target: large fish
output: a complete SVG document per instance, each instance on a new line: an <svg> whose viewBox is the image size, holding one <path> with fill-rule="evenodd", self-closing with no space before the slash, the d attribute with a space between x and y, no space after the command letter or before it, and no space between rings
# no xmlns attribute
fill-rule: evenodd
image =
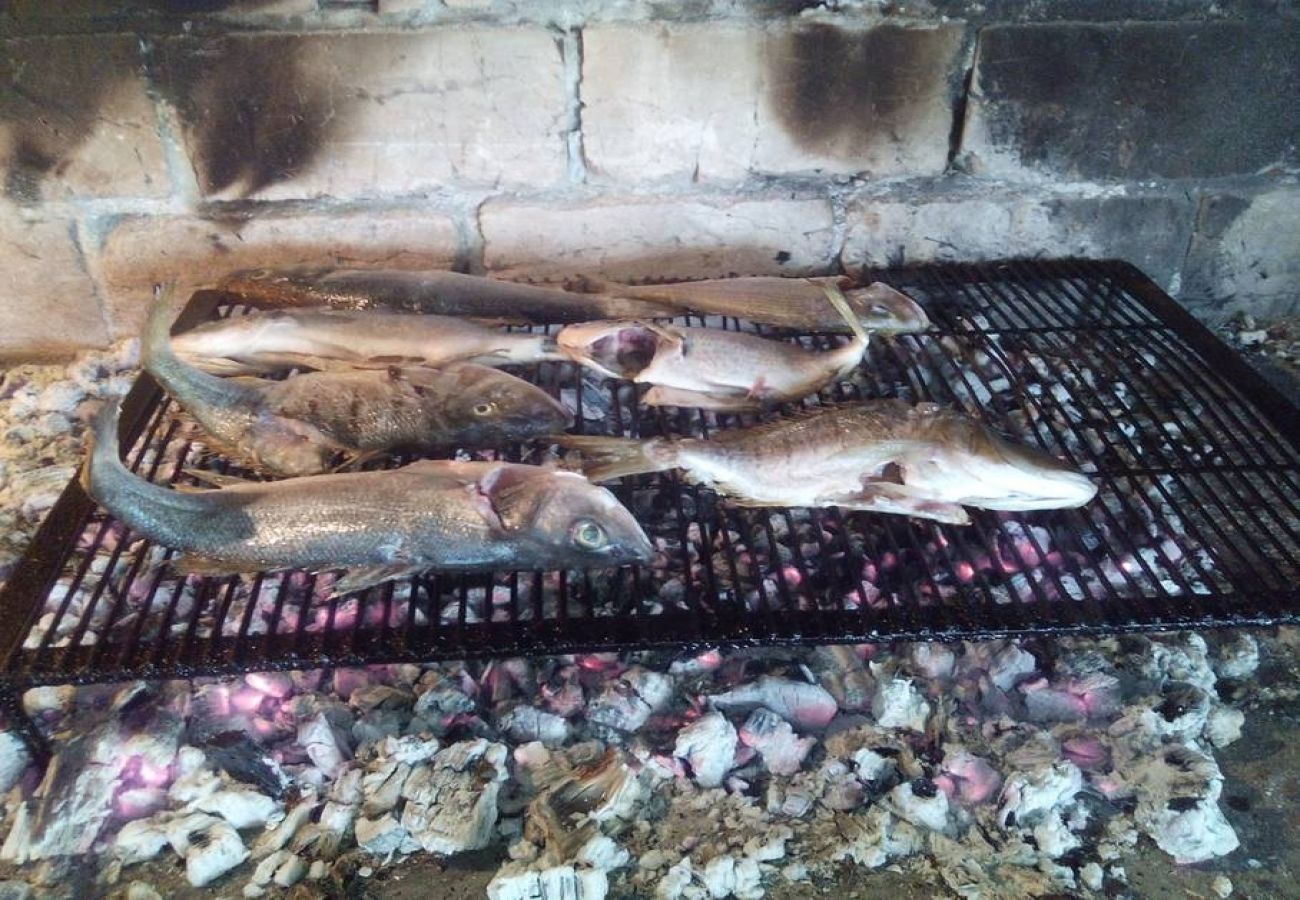
<svg viewBox="0 0 1300 900"><path fill-rule="evenodd" d="M788 342L719 329L674 326L644 321L597 322L566 326L555 338L560 350L578 362L605 375L653 385L641 400L651 406L670 405L732 411L751 409L767 403L795 400L817 391L860 365L870 340L836 285L826 284L826 296L855 334L847 344L831 351L813 352Z"/></svg>
<svg viewBox="0 0 1300 900"><path fill-rule="evenodd" d="M225 375L263 374L290 368L328 369L404 365L438 366L459 360L493 366L563 359L551 337L542 334L512 333L455 317L409 314L379 310L334 310L327 308L260 312L204 323L171 339L176 356L208 372Z"/></svg>
<svg viewBox="0 0 1300 900"><path fill-rule="evenodd" d="M222 280L217 287L250 305L265 308L320 306L351 310L382 309L430 314L469 316L539 324L579 322L599 318L672 316L675 309L669 305L596 293L571 292L557 287L544 287L445 271L298 268L275 270L255 270L235 273Z"/></svg>
<svg viewBox="0 0 1300 900"><path fill-rule="evenodd" d="M177 358L170 346L171 303L161 293L150 312L142 345L142 365L205 430L222 451L265 471L286 475L304 475L327 471L336 452L358 458L397 448L425 450L442 447L495 447L564 429L569 421L567 410L542 390L505 372L464 362L436 369L390 367L382 370L311 372L282 381L238 378L227 380L201 371Z"/></svg>
<svg viewBox="0 0 1300 900"><path fill-rule="evenodd" d="M333 589L341 595L390 579L431 569L454 572L610 567L649 559L653 547L630 513L608 492L575 473L497 462L418 461L399 469L326 475L262 483L244 482L217 490L181 492L150 483L128 471L118 458L117 409L107 406L95 420L93 446L81 479L88 493L120 521L152 541L185 553L176 566L180 571L220 574L291 568L351 570Z"/></svg>
<svg viewBox="0 0 1300 900"><path fill-rule="evenodd" d="M217 287L251 305L267 308L322 305L347 309L388 309L437 314L484 317L541 324L582 322L602 318L669 318L686 312L729 316L796 330L847 331L839 314L826 308L824 284L831 283L843 289L863 328L883 334L924 331L930 323L923 309L910 297L878 281L862 288L839 276L812 278L761 276L633 286L593 279L579 279L580 290L545 287L441 271L318 269L286 269L237 272L221 281Z"/></svg>
<svg viewBox="0 0 1300 900"><path fill-rule="evenodd" d="M1038 510L1081 506L1092 499L1097 489L1091 481L1040 450L1014 444L966 415L929 403L910 406L896 399L820 408L800 416L753 427L717 432L710 439L632 439L568 436L555 438L561 445L582 451L585 474L597 481L635 474L682 468L690 481L712 486L741 505L804 507L836 506L847 509L897 513L956 524L970 522L963 505L998 510Z"/></svg>

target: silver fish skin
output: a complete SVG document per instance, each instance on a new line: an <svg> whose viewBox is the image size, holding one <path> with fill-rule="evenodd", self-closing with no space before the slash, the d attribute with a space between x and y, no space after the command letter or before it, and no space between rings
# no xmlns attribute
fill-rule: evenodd
<svg viewBox="0 0 1300 900"><path fill-rule="evenodd" d="M680 468L692 482L706 484L733 498L738 505L802 507L838 506L845 509L897 513L955 524L970 522L964 506L1017 511L1079 507L1092 500L1098 488L1090 479L1036 448L1015 444L961 413L928 403L913 405L893 400L818 408L803 415L753 427L717 432L709 439L654 439L643 441L616 438L557 436L558 444L582 451L584 471L595 480Z"/></svg>
<svg viewBox="0 0 1300 900"><path fill-rule="evenodd" d="M381 370L312 372L279 382L248 378L223 379L201 371L178 359L171 349L168 334L172 305L164 293L151 309L141 350L142 365L200 425L218 448L260 470L280 475L305 475L328 471L335 453L362 457L393 449L429 449L448 446L481 447L520 441L566 428L570 417L562 405L537 387L504 372L465 362L435 369L389 367Z"/></svg>
<svg viewBox="0 0 1300 900"><path fill-rule="evenodd" d="M513 333L456 317L371 310L346 311L324 308L257 312L206 323L173 337L171 346L178 357L207 372L224 375L265 374L291 368L321 369L399 365L435 366L465 361L494 366L564 359L549 335Z"/></svg>
<svg viewBox="0 0 1300 900"><path fill-rule="evenodd" d="M737 332L639 321L596 322L567 326L557 334L557 346L575 361L606 375L654 385L641 400L649 406L672 405L727 411L752 409L768 403L796 400L817 391L856 368L865 357L870 335L857 323L854 311L836 287L826 286L827 297L854 334L850 342L834 350L812 352L792 343Z"/></svg>
<svg viewBox="0 0 1300 900"><path fill-rule="evenodd" d="M350 569L334 590L344 594L386 580L431 569L452 572L530 569L609 567L647 560L653 548L640 526L610 492L573 473L518 464L422 460L399 469L292 478L273 482L245 482L215 490L180 492L151 483L130 472L118 458L117 407L106 407L95 420L92 446L81 480L90 496L139 535L185 553L177 569L212 574L298 568L310 570Z"/></svg>

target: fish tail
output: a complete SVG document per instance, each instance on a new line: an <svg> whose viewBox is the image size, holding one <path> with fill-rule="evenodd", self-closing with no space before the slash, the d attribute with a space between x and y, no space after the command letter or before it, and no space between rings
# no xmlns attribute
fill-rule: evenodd
<svg viewBox="0 0 1300 900"><path fill-rule="evenodd" d="M647 440L589 436L559 435L553 438L556 443L566 448L578 450L583 456L583 473L593 481L602 481L634 475L664 471L676 467L675 454L669 452L672 445L657 439Z"/></svg>
<svg viewBox="0 0 1300 900"><path fill-rule="evenodd" d="M132 473L120 460L119 403L106 403L97 413L91 424L87 457L80 474L80 483L89 496L134 530L167 546L183 546L187 535L192 537L210 515L212 505L200 494L185 494L156 485Z"/></svg>
<svg viewBox="0 0 1300 900"><path fill-rule="evenodd" d="M869 342L869 335L863 326L858 316L841 290L832 280L820 282L828 300L852 332L858 342L864 346Z"/></svg>
<svg viewBox="0 0 1300 900"><path fill-rule="evenodd" d="M174 304L175 285L155 285L154 296L146 321L141 343L141 364L176 400L210 430L213 426L212 414L228 410L253 409L261 395L247 386L206 373L180 359L172 348L170 332L175 315Z"/></svg>

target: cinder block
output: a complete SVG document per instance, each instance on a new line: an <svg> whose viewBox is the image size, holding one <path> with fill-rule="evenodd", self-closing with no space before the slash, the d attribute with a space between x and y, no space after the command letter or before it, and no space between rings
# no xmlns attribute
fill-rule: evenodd
<svg viewBox="0 0 1300 900"><path fill-rule="evenodd" d="M746 274L807 274L824 271L832 261L833 220L830 204L825 200L782 199L726 201L680 198L611 199L583 205L521 204L502 201L485 204L479 217L485 242L485 266L491 271L506 277L555 279L581 274L619 279L684 279Z"/></svg>
<svg viewBox="0 0 1300 900"><path fill-rule="evenodd" d="M139 329L154 282L175 282L184 296L198 287L209 286L231 271L249 268L307 265L344 267L449 268L456 258L458 239L452 220L433 213L369 211L335 215L314 213L255 218L240 222L222 222L183 217L128 217L112 223L89 263L104 295L113 336L133 334Z"/></svg>
<svg viewBox="0 0 1300 900"><path fill-rule="evenodd" d="M1188 253L1181 294L1192 304L1222 317L1242 309L1262 316L1300 312L1300 189L1293 186L1274 190L1253 198L1224 193L1212 194L1201 201L1195 234Z"/></svg>
<svg viewBox="0 0 1300 900"><path fill-rule="evenodd" d="M91 197L159 197L171 192L153 103L146 94L136 38L124 36L67 36L14 39L0 43L0 165L4 171L4 194L21 203Z"/></svg>
<svg viewBox="0 0 1300 900"><path fill-rule="evenodd" d="M75 222L55 219L25 220L18 209L0 201L0 269L5 275L0 281L0 359L31 359L66 355L77 349L106 345L108 335L93 284L84 267L74 236Z"/></svg>
<svg viewBox="0 0 1300 900"><path fill-rule="evenodd" d="M1115 258L1130 261L1166 288L1174 285L1190 235L1194 213L1193 203L1181 196L1111 197L1057 196L1042 190L1027 187L1022 193L1010 189L990 192L973 189L961 196L869 199L855 200L848 208L843 263L848 269L946 261L981 261L1004 258Z"/></svg>
<svg viewBox="0 0 1300 900"><path fill-rule="evenodd" d="M753 174L861 173L879 175L939 173L946 164L952 115L948 84L956 64L962 33L960 26L847 28L826 24L762 27L755 25L707 23L593 27L584 31L582 84L584 148L594 177L630 182L670 179L729 180Z"/></svg>
<svg viewBox="0 0 1300 900"><path fill-rule="evenodd" d="M973 173L1002 176L1089 179L1188 178L1250 174L1271 166L1295 164L1300 158L1296 140L1300 124L1300 22L1280 20L1264 28L1257 23L1131 23L1004 26L985 28L980 35L962 151Z"/></svg>
<svg viewBox="0 0 1300 900"><path fill-rule="evenodd" d="M546 186L562 178L567 170L563 131L565 111L562 64L554 37L540 29L480 28L424 32L225 36L217 38L180 38L164 41L159 52L159 84L178 110L201 189L210 196L279 198L384 196L427 193L451 182L458 186Z"/></svg>

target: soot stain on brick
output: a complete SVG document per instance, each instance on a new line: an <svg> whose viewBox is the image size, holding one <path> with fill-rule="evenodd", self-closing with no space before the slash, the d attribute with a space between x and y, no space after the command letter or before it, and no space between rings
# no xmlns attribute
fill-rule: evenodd
<svg viewBox="0 0 1300 900"><path fill-rule="evenodd" d="M0 121L10 133L10 150L4 163L4 195L14 202L31 205L41 201L41 183L52 174L57 175L97 126L103 98L120 80L130 75L133 60L122 44L105 46L92 53L84 40L35 39L12 42L0 48Z"/></svg>
<svg viewBox="0 0 1300 900"><path fill-rule="evenodd" d="M905 131L918 115L926 113L926 101L934 89L935 71L947 72L948 35L943 31L882 26L867 31L846 30L825 23L798 29L778 39L771 65L769 102L786 132L808 151L855 154Z"/></svg>
<svg viewBox="0 0 1300 900"><path fill-rule="evenodd" d="M326 86L314 84L304 68L304 45L299 38L288 36L261 38L221 38L201 42L182 38L164 44L156 77L160 89L174 104L190 137L200 187L205 194L214 194L237 185L244 197L272 184L290 179L301 173L320 151L335 120Z"/></svg>

